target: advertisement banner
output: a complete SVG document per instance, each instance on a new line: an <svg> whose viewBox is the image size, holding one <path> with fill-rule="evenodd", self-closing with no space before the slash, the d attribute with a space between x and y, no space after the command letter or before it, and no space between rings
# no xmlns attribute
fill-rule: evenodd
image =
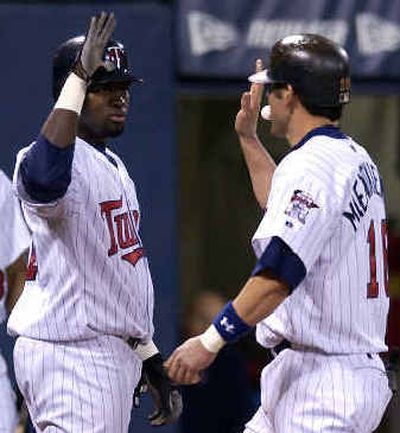
<svg viewBox="0 0 400 433"><path fill-rule="evenodd" d="M400 0L320 0L311 2L306 0L293 0L289 3L278 0L220 0L216 2L212 0L180 0L176 9L176 20L178 52L178 73L184 77L200 77L241 79L252 70L255 59L259 57L266 61L272 45L281 38L291 34L302 33L317 33L327 36L345 47L350 55L353 76L360 78L395 80L400 79Z"/></svg>

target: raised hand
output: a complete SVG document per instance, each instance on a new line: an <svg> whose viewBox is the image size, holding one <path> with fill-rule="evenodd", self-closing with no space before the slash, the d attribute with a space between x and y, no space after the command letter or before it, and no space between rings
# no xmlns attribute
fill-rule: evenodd
<svg viewBox="0 0 400 433"><path fill-rule="evenodd" d="M255 138L257 134L257 126L259 115L264 86L263 84L256 83L252 83L249 91L243 93L241 99L241 108L236 117L235 125L235 129L238 135L243 138ZM256 72L263 70L263 64L261 59L256 59Z"/></svg>
<svg viewBox="0 0 400 433"><path fill-rule="evenodd" d="M85 75L81 78L89 79L100 66L103 66L103 52L116 26L116 21L114 13L101 12L101 14L91 18L90 25L79 59L76 72L80 75Z"/></svg>

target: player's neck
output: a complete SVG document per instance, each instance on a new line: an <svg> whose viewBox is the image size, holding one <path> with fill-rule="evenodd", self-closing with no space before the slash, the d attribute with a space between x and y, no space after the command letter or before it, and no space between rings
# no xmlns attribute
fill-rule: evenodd
<svg viewBox="0 0 400 433"><path fill-rule="evenodd" d="M291 147L295 146L304 136L314 129L319 127L331 125L336 126L338 125L338 122L332 121L325 117L313 116L305 112L301 112L297 113L293 113L293 114L288 130L287 139Z"/></svg>
<svg viewBox="0 0 400 433"><path fill-rule="evenodd" d="M92 145L99 146L106 146L108 141L104 138L100 138L93 136L93 134L88 133L85 129L80 127L78 130L78 137L88 143Z"/></svg>

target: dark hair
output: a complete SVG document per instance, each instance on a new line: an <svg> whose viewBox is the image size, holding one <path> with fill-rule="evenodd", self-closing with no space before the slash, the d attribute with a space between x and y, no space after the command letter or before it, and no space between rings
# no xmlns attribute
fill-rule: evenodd
<svg viewBox="0 0 400 433"><path fill-rule="evenodd" d="M336 121L340 119L342 115L343 109L343 105L339 105L334 107L323 107L310 104L305 98L300 95L298 95L301 103L306 110L312 115L327 118L332 121Z"/></svg>
<svg viewBox="0 0 400 433"><path fill-rule="evenodd" d="M300 101L303 106L311 115L324 117L330 119L328 120L334 121L339 120L342 114L343 110L343 104L333 107L323 107L313 104L309 103L309 101L292 86L295 93L298 97ZM266 91L270 92L276 90L280 90L286 88L288 85L288 83L284 83L278 82L280 83L270 83L269 90Z"/></svg>

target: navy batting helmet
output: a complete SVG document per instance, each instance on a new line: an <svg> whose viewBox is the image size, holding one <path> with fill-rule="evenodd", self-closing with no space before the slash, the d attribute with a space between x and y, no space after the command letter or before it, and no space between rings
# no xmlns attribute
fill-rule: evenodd
<svg viewBox="0 0 400 433"><path fill-rule="evenodd" d="M350 96L350 72L348 55L342 47L330 40L322 36L314 34L300 34L283 38L273 45L270 55L270 64L269 69L257 73L249 77L249 81L261 83L275 83L290 84L298 95L304 106L327 108L339 107L349 102Z"/></svg>
<svg viewBox="0 0 400 433"><path fill-rule="evenodd" d="M107 45L104 51L103 60L105 67L101 67L92 75L89 90L93 89L96 85L111 82L123 82L130 84L133 82L142 82L142 80L135 77L129 69L127 54L123 44L114 40L110 40ZM61 44L58 48L53 59L53 96L56 99L61 91L66 79L73 68L77 60L83 46L85 40L85 36L77 36Z"/></svg>

